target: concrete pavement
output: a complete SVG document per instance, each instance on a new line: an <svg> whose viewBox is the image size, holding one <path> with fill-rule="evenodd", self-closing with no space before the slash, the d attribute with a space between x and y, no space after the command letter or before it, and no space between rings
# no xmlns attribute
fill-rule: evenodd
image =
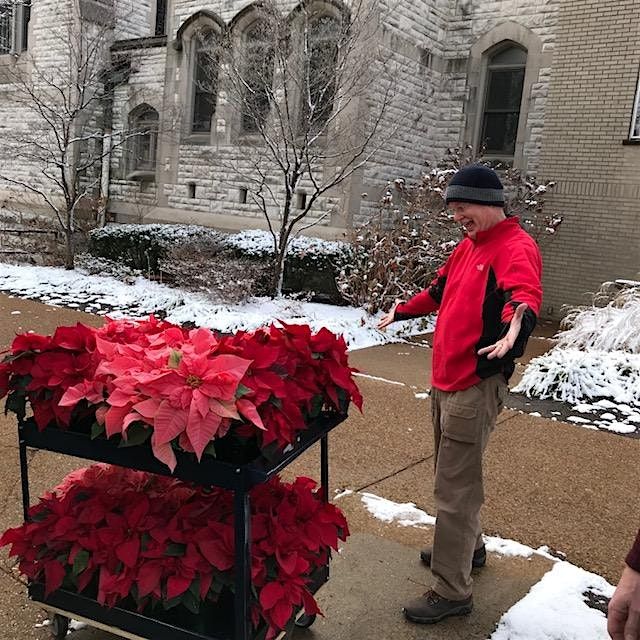
<svg viewBox="0 0 640 640"><path fill-rule="evenodd" d="M514 539L533 547L545 544L564 552L572 562L616 582L625 552L637 530L640 441L507 411L502 414L488 451L486 466L487 500L483 517L486 533ZM331 581L318 593L319 601L326 614L308 631L296 631L296 637L327 640L442 638L487 638L504 612L536 583L550 564L543 559L504 558L491 554L488 566L476 576L475 609L471 616L426 629L405 623L399 611L402 601L427 589L430 574L418 562L417 549L429 542L433 530L402 527L381 522L366 511L357 493L340 499L339 506L346 512L353 535L333 563ZM430 433L429 400L419 395L426 391L430 352L421 339L409 343L383 346L352 353L351 362L367 376L357 379L366 401L363 415L353 410L349 418L330 435L330 494L338 490L367 491L398 502L411 501L433 515L432 474L433 443ZM21 580L4 550L0 556L0 637L10 640L49 638L47 629L34 627L42 615L26 598ZM0 295L0 345L8 345L15 332L29 329L48 334L59 325L81 321L99 325L103 319ZM11 415L0 418L0 529L17 525L21 520L20 493L15 418ZM30 453L33 497L41 494L84 461L44 452ZM319 475L319 452L313 448L287 469L287 475ZM86 629L72 633L75 640L105 640L112 637L104 632ZM531 351L542 351L550 345L545 339L532 343Z"/></svg>

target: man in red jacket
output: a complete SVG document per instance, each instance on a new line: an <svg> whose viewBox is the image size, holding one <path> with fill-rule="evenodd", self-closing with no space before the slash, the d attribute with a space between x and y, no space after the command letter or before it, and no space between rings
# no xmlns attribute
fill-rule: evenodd
<svg viewBox="0 0 640 640"><path fill-rule="evenodd" d="M634 544L626 558L626 565L608 608L608 623L607 628L612 640L640 640L640 530Z"/></svg>
<svg viewBox="0 0 640 640"><path fill-rule="evenodd" d="M485 565L486 556L479 516L484 499L482 465L484 451L508 392L507 381L515 369L514 359L522 355L528 338L534 328L541 305L541 257L536 243L520 226L517 218L505 216L503 187L496 173L491 168L475 164L460 169L451 180L445 193L445 199L457 222L463 226L465 237L456 248L429 287L406 302L397 301L377 326L384 328L394 321L426 315L439 310L433 341L432 391L431 395L435 445L435 478L434 491L437 513L433 547L421 551L421 558L431 569L435 579L433 588L404 607L405 616L414 623L435 623L449 616L468 614L472 609L472 568Z"/></svg>

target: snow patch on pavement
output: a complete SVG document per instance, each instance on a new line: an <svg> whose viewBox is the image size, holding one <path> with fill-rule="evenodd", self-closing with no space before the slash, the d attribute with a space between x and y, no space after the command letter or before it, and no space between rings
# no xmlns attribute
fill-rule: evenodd
<svg viewBox="0 0 640 640"><path fill-rule="evenodd" d="M527 595L509 609L502 617L495 631L488 640L591 640L605 640L609 637L606 630L606 617L602 612L587 605L584 594L589 592L607 599L613 595L614 587L602 577L584 570L551 554L547 546L535 549L513 540L490 536L484 536L487 551L501 555L529 558L535 555L540 555L554 562L554 566L531 589ZM435 518L419 508L413 503L396 503L371 493L360 493L361 500L369 512L375 517L385 522L395 522L399 525L422 527L435 524Z"/></svg>
<svg viewBox="0 0 640 640"><path fill-rule="evenodd" d="M584 593L589 591L608 598L612 596L614 587L601 577L566 562L557 562L553 567L538 583L534 585L526 596L514 605L504 614L490 640L607 640L609 636L606 629L606 617L601 611L588 607L584 599Z"/></svg>
<svg viewBox="0 0 640 640"><path fill-rule="evenodd" d="M395 323L383 333L375 327L383 313L372 316L361 309L298 301L285 298L255 298L238 305L221 304L203 295L184 291L138 277L127 283L109 276L89 275L60 268L17 265L0 263L0 290L49 304L81 309L90 313L118 318L144 318L151 314L164 315L168 321L179 324L192 323L223 332L234 332L240 330L252 330L280 319L288 323L309 324L315 332L324 327L343 336L350 350L403 341L409 336L433 330L434 317L429 318L426 326L423 318Z"/></svg>

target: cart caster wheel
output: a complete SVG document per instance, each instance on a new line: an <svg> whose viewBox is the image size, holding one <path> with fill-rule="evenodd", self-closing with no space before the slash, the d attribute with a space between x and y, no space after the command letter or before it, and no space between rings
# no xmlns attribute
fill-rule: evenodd
<svg viewBox="0 0 640 640"><path fill-rule="evenodd" d="M69 618L66 617L59 614L55 614L51 622L51 631L52 637L56 640L63 640L66 638L69 628Z"/></svg>
<svg viewBox="0 0 640 640"><path fill-rule="evenodd" d="M298 628L302 628L306 629L312 626L316 619L316 615L310 615L304 614L298 618L295 622L295 626Z"/></svg>

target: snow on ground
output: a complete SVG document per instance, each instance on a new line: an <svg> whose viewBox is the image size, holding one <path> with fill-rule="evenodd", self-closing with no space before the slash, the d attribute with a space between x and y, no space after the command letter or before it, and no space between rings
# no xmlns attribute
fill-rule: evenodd
<svg viewBox="0 0 640 640"><path fill-rule="evenodd" d="M59 268L0 264L0 291L5 292L55 305L80 309L87 312L117 318L143 318L151 314L158 314L177 324L190 323L224 332L233 332L241 329L250 330L281 320L290 323L307 323L315 330L325 327L338 334L343 334L350 350L402 340L407 336L425 332L433 329L433 318L426 323L416 320L396 323L384 333L375 328L381 314L372 317L361 309L298 301L289 299L254 298L244 304L234 305L218 304L203 295L184 291L138 277L129 284L111 277L84 274Z"/></svg>
<svg viewBox="0 0 640 640"><path fill-rule="evenodd" d="M564 403L563 419L576 425L607 430L622 434L640 436L640 286L637 282L605 283L596 298L597 303L590 307L573 309L565 319L568 328L556 336L557 344L549 351L529 363L520 382L512 391L533 399L548 399Z"/></svg>
<svg viewBox="0 0 640 640"><path fill-rule="evenodd" d="M510 608L502 617L490 640L605 640L609 638L606 629L606 618L602 611L588 606L585 600L585 594L590 594L599 600L611 598L614 588L604 578L551 555L546 547L535 549L512 540L485 536L485 544L489 552L510 556L530 557L537 553L553 561L554 565L530 591L525 597ZM395 522L400 526L414 526L422 528L435 523L435 518L411 503L396 503L371 493L359 493L360 497L367 510L375 517L385 522ZM347 489L333 499L353 493Z"/></svg>

